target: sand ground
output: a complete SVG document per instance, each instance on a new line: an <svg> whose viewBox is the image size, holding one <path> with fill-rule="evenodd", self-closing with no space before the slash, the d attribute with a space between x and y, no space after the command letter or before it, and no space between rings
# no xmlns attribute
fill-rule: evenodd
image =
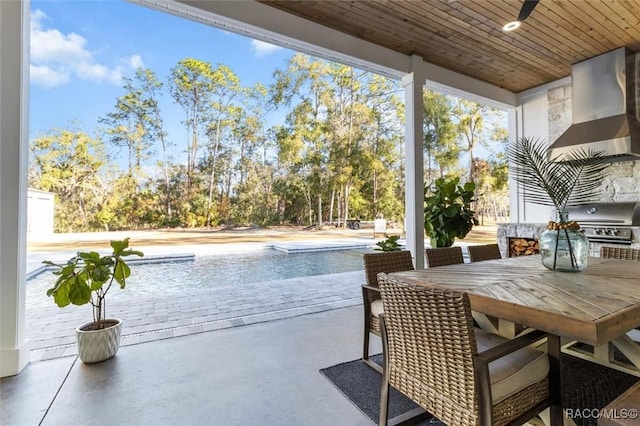
<svg viewBox="0 0 640 426"><path fill-rule="evenodd" d="M136 246L230 243L313 240L330 239L345 237L374 238L373 228L365 226L359 230L339 229L332 227L308 230L303 227L295 226L277 226L279 227L260 228L240 227L232 229L224 228L173 229L102 232L53 234L45 236L29 236L27 248L29 252L35 252L103 247L110 241L130 237L132 243ZM470 243L490 243L496 241L496 226L476 226L463 241ZM402 234L402 229L389 229L387 234ZM376 234L375 238L382 239L384 235Z"/></svg>

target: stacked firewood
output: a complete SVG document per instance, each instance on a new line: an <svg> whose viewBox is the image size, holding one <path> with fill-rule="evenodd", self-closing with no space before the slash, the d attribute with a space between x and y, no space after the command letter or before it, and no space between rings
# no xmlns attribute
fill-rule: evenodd
<svg viewBox="0 0 640 426"><path fill-rule="evenodd" d="M511 257L527 255L538 254L539 252L539 248L538 241L533 239L517 238L511 238L509 241L509 256Z"/></svg>

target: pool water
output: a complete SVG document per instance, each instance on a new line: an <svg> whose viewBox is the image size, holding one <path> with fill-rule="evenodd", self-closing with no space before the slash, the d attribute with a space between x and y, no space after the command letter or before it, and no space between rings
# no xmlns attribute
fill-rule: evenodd
<svg viewBox="0 0 640 426"><path fill-rule="evenodd" d="M196 256L194 261L184 261L130 265L133 274L127 281L127 297L138 295L191 291L195 288L208 288L224 286L240 286L244 284L292 278L363 270L363 254L373 251L366 249L341 250L289 253L269 249L260 251L237 254L206 256ZM56 277L48 271L29 280L27 287L27 299L48 299L45 292L54 285ZM112 291L113 297L117 297L119 291ZM51 304L51 299L45 302Z"/></svg>
<svg viewBox="0 0 640 426"><path fill-rule="evenodd" d="M144 281L143 277L152 274L161 277L171 277L171 280L189 283L189 287L198 287L207 288L219 286L241 285L247 283L253 283L274 280L363 270L362 255L368 251L348 250L325 251L294 253L286 253L275 250L266 250L257 252L238 255L224 255L196 257L193 262L173 262L161 264L150 264L132 265L132 276L131 283L135 285L137 280Z"/></svg>

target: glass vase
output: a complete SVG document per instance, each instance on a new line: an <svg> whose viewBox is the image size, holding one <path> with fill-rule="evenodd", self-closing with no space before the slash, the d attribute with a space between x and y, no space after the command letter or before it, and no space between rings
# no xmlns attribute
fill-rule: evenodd
<svg viewBox="0 0 640 426"><path fill-rule="evenodd" d="M545 267L552 270L567 272L580 272L586 268L589 251L589 243L588 239L580 230L575 222L570 222L566 211L558 212L558 222L549 222L548 230L543 232L539 239L539 245L542 262Z"/></svg>

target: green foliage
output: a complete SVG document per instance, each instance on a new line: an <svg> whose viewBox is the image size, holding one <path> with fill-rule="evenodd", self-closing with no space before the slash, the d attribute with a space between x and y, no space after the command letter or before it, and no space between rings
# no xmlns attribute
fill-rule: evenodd
<svg viewBox="0 0 640 426"><path fill-rule="evenodd" d="M187 160L187 173L188 179L187 184L191 185L191 179L195 171L200 145L200 137L205 134L209 123L210 113L210 106L215 85L214 71L210 63L192 58L187 58L180 61L171 71L169 82L169 91L175 102L182 107L186 115L184 124L189 134L186 142Z"/></svg>
<svg viewBox="0 0 640 426"><path fill-rule="evenodd" d="M404 107L398 82L376 75L298 54L274 74L273 85L245 87L232 69L193 58L181 59L169 72L169 81L162 84L151 69L139 69L133 77L124 79L121 93L116 96L113 108L102 115L97 138L76 130L55 130L33 140L29 177L30 187L56 193L55 231L60 232L213 226L224 224L249 225L304 224L357 217L369 221L381 214L390 220L402 221L404 214ZM427 170L437 176L458 173L459 145L452 97L425 91ZM184 113L164 118L159 106L162 99L173 100ZM121 149L128 158L122 170L110 157ZM163 119L183 126L169 137ZM267 115L282 120L269 128ZM184 160L173 159L170 153L184 155Z"/></svg>
<svg viewBox="0 0 640 426"><path fill-rule="evenodd" d="M106 135L113 145L126 147L128 151L128 172L135 177L139 174L143 161L153 154L153 143L162 131L162 124L159 119L158 103L154 96L154 90L159 89L162 85L151 70L145 70L137 69L135 81L128 77L124 78L124 83L125 94L117 98L113 112L108 113L98 121L107 125Z"/></svg>
<svg viewBox="0 0 640 426"><path fill-rule="evenodd" d="M508 151L508 157L515 167L512 174L515 180L525 187L527 200L533 203L555 207L557 211L564 211L567 205L578 205L592 202L602 182L602 171L609 165L603 152L599 151L579 149L571 151L563 156L549 157L547 144L543 140L521 137L518 142L510 147Z"/></svg>
<svg viewBox="0 0 640 426"><path fill-rule="evenodd" d="M393 251L400 251L401 249L400 245L398 241L400 237L399 235L394 235L390 236L385 233L385 239L380 241L376 243L377 248L374 249L377 250L386 252Z"/></svg>
<svg viewBox="0 0 640 426"><path fill-rule="evenodd" d="M486 216L492 216L495 222L508 210L509 204L509 195L507 182L508 176L508 170L504 155L496 154L493 160L489 161L477 158L474 162L474 169L476 173L476 199L477 197L476 212L482 226Z"/></svg>
<svg viewBox="0 0 640 426"><path fill-rule="evenodd" d="M460 179L457 177L450 180L439 178L435 180L433 190L425 185L425 205L424 209L425 217L425 229L430 238L432 248L452 246L456 238L464 238L477 222L474 216L475 212L471 208L471 204L474 200L475 183L467 182L463 186L459 185Z"/></svg>
<svg viewBox="0 0 640 426"><path fill-rule="evenodd" d="M57 232L77 232L83 230L100 230L95 217L107 195L102 181L106 171L107 158L102 141L91 137L83 131L63 130L53 130L31 141L30 148L32 155L30 159L29 185L34 188L55 193L56 197L54 226Z"/></svg>
<svg viewBox="0 0 640 426"><path fill-rule="evenodd" d="M55 303L61 308L72 304L77 305L92 304L93 317L98 329L103 328L103 322L106 318L104 300L114 281L123 289L125 288L126 280L130 275L130 269L123 258L132 255L143 256L142 252L129 249L129 237L121 241L111 241L110 244L113 250L112 254L102 256L96 252L78 252L76 256L69 259L66 264L62 265L46 260L42 262L46 265L56 268L52 273L58 277L54 286L47 291L47 296L53 297Z"/></svg>
<svg viewBox="0 0 640 426"><path fill-rule="evenodd" d="M430 181L435 169L437 169L437 175L441 176L450 171L458 165L461 149L457 140L460 133L460 129L453 120L454 116L454 112L450 97L430 90L424 90L423 95L424 130L424 145L426 165L426 174Z"/></svg>
<svg viewBox="0 0 640 426"><path fill-rule="evenodd" d="M490 173L492 181L492 189L497 191L504 190L508 190L508 183L509 175L508 162L505 153L501 153L495 155L492 159L488 161L490 166Z"/></svg>
<svg viewBox="0 0 640 426"><path fill-rule="evenodd" d="M469 181L475 182L476 178L475 161L474 153L478 143L483 141L483 136L485 129L485 116L489 108L476 102L464 99L458 99L454 108L454 112L458 120L458 128L463 141L464 149L469 155Z"/></svg>
<svg viewBox="0 0 640 426"><path fill-rule="evenodd" d="M395 83L344 66L311 59L303 55L295 55L291 60L286 72L277 72L272 97L278 105L289 108L286 125L279 128L276 134L279 163L286 175L299 177L305 199L304 212L296 217L307 217L307 223L333 219L344 220L355 216L371 218L382 212L388 217L402 217L403 205L391 199L396 193L385 191L389 188L395 189L395 178L401 167L399 160L402 142L402 108Z"/></svg>

